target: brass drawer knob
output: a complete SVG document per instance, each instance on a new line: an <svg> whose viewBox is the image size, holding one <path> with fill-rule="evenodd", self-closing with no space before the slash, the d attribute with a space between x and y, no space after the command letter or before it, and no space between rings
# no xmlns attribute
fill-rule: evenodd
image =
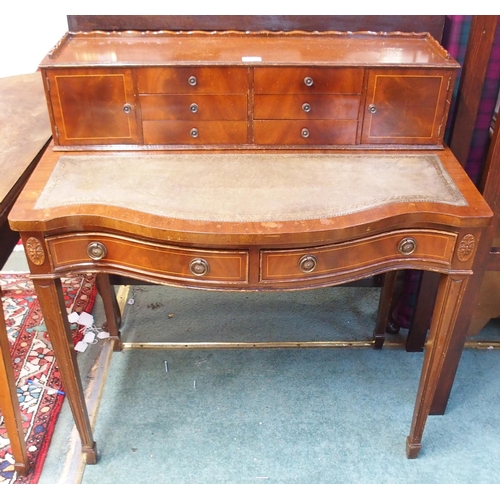
<svg viewBox="0 0 500 500"><path fill-rule="evenodd" d="M132 108L132 107L129 103L125 103L122 108L123 112L127 114L131 112Z"/></svg>
<svg viewBox="0 0 500 500"><path fill-rule="evenodd" d="M188 79L188 81L189 85L194 86L198 85L197 84L197 78L194 76L190 76Z"/></svg>
<svg viewBox="0 0 500 500"><path fill-rule="evenodd" d="M195 113L197 113L198 109L198 104L194 103L193 102L190 106L190 112Z"/></svg>
<svg viewBox="0 0 500 500"><path fill-rule="evenodd" d="M309 113L311 110L311 105L308 103L304 103L302 106L302 110L307 113Z"/></svg>
<svg viewBox="0 0 500 500"><path fill-rule="evenodd" d="M301 257L299 261L298 266L301 271L305 273L309 273L313 271L316 267L317 265L317 258L313 255L305 255Z"/></svg>
<svg viewBox="0 0 500 500"><path fill-rule="evenodd" d="M314 83L313 78L312 78L308 76L304 78L304 82L306 86L311 87L313 84Z"/></svg>
<svg viewBox="0 0 500 500"><path fill-rule="evenodd" d="M374 104L370 104L368 107L369 112L373 114L375 114L377 110L376 106Z"/></svg>
<svg viewBox="0 0 500 500"><path fill-rule="evenodd" d="M310 134L309 130L307 128L303 128L301 131L301 136L304 138L308 138Z"/></svg>
<svg viewBox="0 0 500 500"><path fill-rule="evenodd" d="M417 245L416 241L412 238L410 237L406 237L401 240L398 245L398 250L402 255L407 256L412 254L416 249Z"/></svg>
<svg viewBox="0 0 500 500"><path fill-rule="evenodd" d="M209 271L209 265L208 263L205 259L199 258L195 259L193 259L190 263L189 267L192 274L196 276L202 276L208 273Z"/></svg>
<svg viewBox="0 0 500 500"><path fill-rule="evenodd" d="M190 133L191 137L196 138L199 136L199 132L197 128L192 128L190 131Z"/></svg>
<svg viewBox="0 0 500 500"><path fill-rule="evenodd" d="M99 242L92 242L88 244L87 249L87 253L90 258L95 261L98 261L106 257L107 253L107 249L105 245L103 243Z"/></svg>

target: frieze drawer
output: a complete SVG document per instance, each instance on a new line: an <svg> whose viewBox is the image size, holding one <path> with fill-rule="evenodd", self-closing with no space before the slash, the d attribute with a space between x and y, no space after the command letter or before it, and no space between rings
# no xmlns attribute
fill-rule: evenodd
<svg viewBox="0 0 500 500"><path fill-rule="evenodd" d="M55 270L60 271L68 268L77 269L80 264L83 270L89 266L93 269L102 266L111 273L113 269L128 270L138 275L166 278L184 282L199 281L224 284L225 285L233 283L244 284L248 282L248 253L244 251L213 251L202 249L186 249L173 246L153 244L134 239L103 234L83 234L48 239L47 243L52 256Z"/></svg>
<svg viewBox="0 0 500 500"><path fill-rule="evenodd" d="M450 267L456 240L456 234L437 231L423 231L397 231L347 243L302 249L271 251L265 250L261 252L261 282L280 282L310 280L319 280L327 276L344 274L365 269L373 273L377 273L377 266L386 266L390 259L404 263L405 268L412 267L407 263L413 260L420 261L433 262L437 268L446 269Z"/></svg>

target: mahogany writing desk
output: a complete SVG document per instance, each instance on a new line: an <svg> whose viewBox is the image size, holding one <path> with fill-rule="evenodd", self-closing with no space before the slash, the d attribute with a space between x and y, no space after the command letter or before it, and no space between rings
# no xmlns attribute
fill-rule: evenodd
<svg viewBox="0 0 500 500"><path fill-rule="evenodd" d="M95 462L96 455L61 293L59 277L72 272L113 273L178 286L211 290L295 290L334 285L388 271L406 268L423 269L442 273L436 310L427 347L407 452L409 457L416 457L439 375L453 339L454 322L466 287L473 281L474 252L492 213L449 150L432 152L312 153L281 152L220 154L192 152L110 153L91 154L47 151L10 216L11 225L22 233L35 286L88 462ZM381 185L372 191L374 170Z"/></svg>
<svg viewBox="0 0 500 500"><path fill-rule="evenodd" d="M54 139L9 217L11 226L22 233L32 275L88 464L97 458L61 293L60 277L72 272L97 272L102 285L110 273L162 284L208 290L245 291L299 290L335 285L383 273L393 276L398 269L413 268L441 273L439 292L406 450L409 459L418 456L424 427L442 368L451 349L455 348L454 326L464 292L474 282L474 258L493 214L442 140L457 65L429 35L306 33L112 33L68 34L41 64ZM388 308L381 304L374 342L380 346L379 326L386 323ZM121 344L114 315L107 314L117 350ZM108 313L112 299L104 293Z"/></svg>
<svg viewBox="0 0 500 500"><path fill-rule="evenodd" d="M15 245L19 240L19 234L11 230L8 223L7 215L50 139L51 133L50 124L46 111L42 84L39 74L32 73L0 79L0 229L0 268L4 265ZM25 474L29 467L22 421L19 409L15 380L6 329L3 308L0 307L0 408L3 414L8 435L15 463L14 467L19 474Z"/></svg>

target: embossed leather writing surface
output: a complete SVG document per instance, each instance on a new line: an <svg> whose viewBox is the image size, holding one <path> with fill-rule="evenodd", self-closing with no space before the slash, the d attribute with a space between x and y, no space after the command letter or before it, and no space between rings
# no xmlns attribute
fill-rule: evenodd
<svg viewBox="0 0 500 500"><path fill-rule="evenodd" d="M171 154L146 156L138 154L109 155L94 154L90 155L65 155L60 157L34 208L41 209L88 204L129 208L158 216L188 220L199 220L229 222L259 222L322 219L358 212L387 204L406 202L430 202L461 206L467 203L435 154L372 154L357 155L271 154Z"/></svg>

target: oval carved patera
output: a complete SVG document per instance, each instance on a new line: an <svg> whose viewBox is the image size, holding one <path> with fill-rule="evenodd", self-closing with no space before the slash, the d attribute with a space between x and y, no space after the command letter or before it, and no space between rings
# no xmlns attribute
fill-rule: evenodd
<svg viewBox="0 0 500 500"><path fill-rule="evenodd" d="M45 255L43 247L40 241L37 238L31 237L26 241L25 247L26 253L31 262L32 262L36 265L42 265L45 260Z"/></svg>
<svg viewBox="0 0 500 500"><path fill-rule="evenodd" d="M475 248L475 239L472 234L468 234L463 237L458 246L457 252L457 256L460 261L463 262L467 261L473 253Z"/></svg>

